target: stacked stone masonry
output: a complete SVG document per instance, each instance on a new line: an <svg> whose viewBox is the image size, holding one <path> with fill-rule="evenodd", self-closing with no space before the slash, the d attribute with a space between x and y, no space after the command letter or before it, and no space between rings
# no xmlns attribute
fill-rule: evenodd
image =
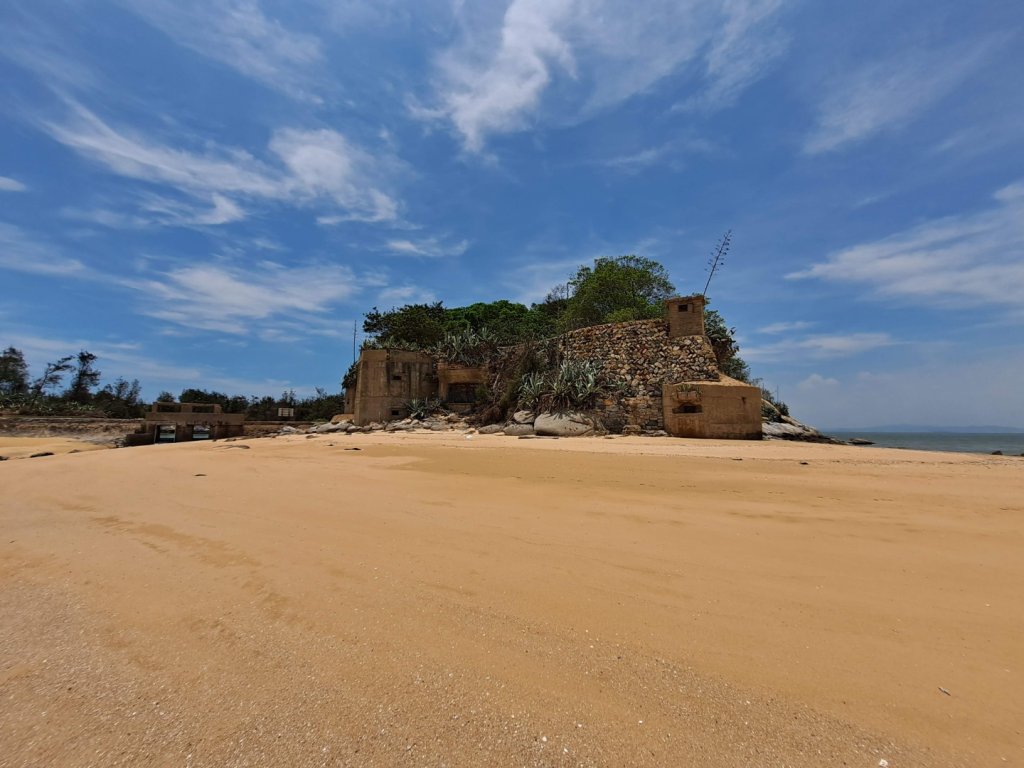
<svg viewBox="0 0 1024 768"><path fill-rule="evenodd" d="M571 332L561 337L562 352L568 357L591 360L601 363L609 381L620 382L636 395L647 394L661 396L661 386L667 382L690 381L719 381L719 375L713 349L705 336L669 337L667 323L662 320L648 320L588 327Z"/></svg>
<svg viewBox="0 0 1024 768"><path fill-rule="evenodd" d="M706 336L670 337L668 323L662 319L586 327L560 337L561 350L564 356L596 361L602 365L607 380L620 386L598 406L607 428L617 432L630 425L659 430L664 428L662 387L667 383L686 381L716 382L720 378L713 350Z"/></svg>

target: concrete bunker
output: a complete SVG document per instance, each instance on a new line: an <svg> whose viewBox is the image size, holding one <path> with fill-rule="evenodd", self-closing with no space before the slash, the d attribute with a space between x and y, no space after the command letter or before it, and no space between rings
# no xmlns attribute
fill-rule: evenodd
<svg viewBox="0 0 1024 768"><path fill-rule="evenodd" d="M662 394L665 430L673 436L697 438L741 439L761 439L762 433L761 404L761 393L759 388L721 375L718 382L686 382L664 385Z"/></svg>
<svg viewBox="0 0 1024 768"><path fill-rule="evenodd" d="M219 404L193 403L155 402L144 416L143 423L137 432L127 435L125 439L126 446L132 446L161 443L184 442L240 436L244 434L245 414L225 414Z"/></svg>

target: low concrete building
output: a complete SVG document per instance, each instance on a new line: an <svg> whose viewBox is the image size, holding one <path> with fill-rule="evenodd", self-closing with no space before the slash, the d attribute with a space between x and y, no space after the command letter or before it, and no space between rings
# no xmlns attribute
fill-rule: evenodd
<svg viewBox="0 0 1024 768"><path fill-rule="evenodd" d="M218 439L244 435L245 414L225 414L219 404L155 402L144 416L144 421L138 431L126 436L125 445L132 446L169 442L184 442L207 439Z"/></svg>
<svg viewBox="0 0 1024 768"><path fill-rule="evenodd" d="M759 388L721 375L719 382L700 381L664 385L662 393L664 428L670 435L681 437L731 439L762 439L761 392Z"/></svg>

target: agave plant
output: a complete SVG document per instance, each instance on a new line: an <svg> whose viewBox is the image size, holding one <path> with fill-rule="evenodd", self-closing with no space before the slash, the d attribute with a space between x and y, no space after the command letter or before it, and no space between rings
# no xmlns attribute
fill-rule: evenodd
<svg viewBox="0 0 1024 768"><path fill-rule="evenodd" d="M428 398L424 399L412 399L403 404L410 418L421 421L438 411L441 405L440 400L433 398Z"/></svg>
<svg viewBox="0 0 1024 768"><path fill-rule="evenodd" d="M600 393L604 391L601 378L602 366L596 361L567 358L561 362L551 384L552 399L557 406L569 408L573 407L582 408L589 407Z"/></svg>
<svg viewBox="0 0 1024 768"><path fill-rule="evenodd" d="M489 352L495 345L494 337L484 328L479 334L471 329L465 329L446 333L443 339L434 347L433 352L439 357L451 363L470 366L477 366L486 361Z"/></svg>
<svg viewBox="0 0 1024 768"><path fill-rule="evenodd" d="M546 377L541 372L532 372L524 375L520 383L518 400L519 406L525 409L531 409L535 407L539 401L542 395L548 391L549 387Z"/></svg>

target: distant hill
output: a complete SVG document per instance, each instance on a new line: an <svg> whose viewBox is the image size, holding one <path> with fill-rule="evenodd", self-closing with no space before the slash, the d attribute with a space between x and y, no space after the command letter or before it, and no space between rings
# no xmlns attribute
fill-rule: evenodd
<svg viewBox="0 0 1024 768"><path fill-rule="evenodd" d="M859 428L843 427L830 428L821 430L830 433L939 433L962 434L972 433L989 434L1024 434L1024 428L992 425L948 426L896 425L885 425L883 426L871 426Z"/></svg>

